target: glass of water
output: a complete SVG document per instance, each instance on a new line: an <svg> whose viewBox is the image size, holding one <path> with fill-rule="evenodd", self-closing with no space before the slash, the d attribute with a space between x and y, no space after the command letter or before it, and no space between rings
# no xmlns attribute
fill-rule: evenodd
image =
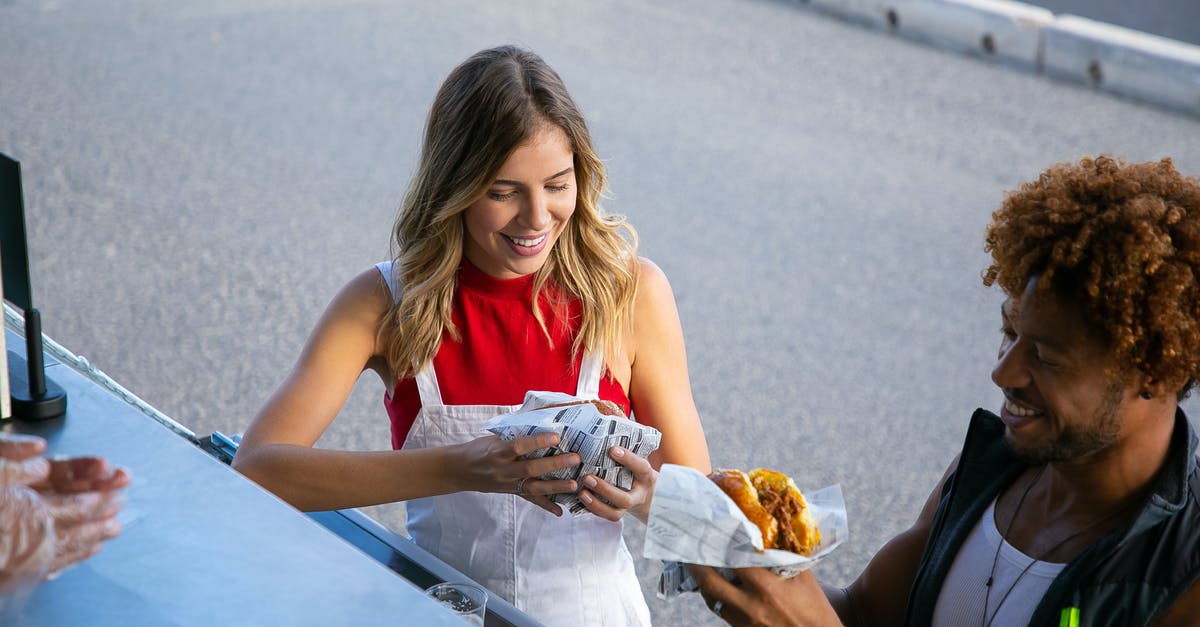
<svg viewBox="0 0 1200 627"><path fill-rule="evenodd" d="M480 626L484 625L484 620L487 598L487 591L476 584L456 582L446 582L428 588L425 593L443 604L447 609L472 624Z"/></svg>

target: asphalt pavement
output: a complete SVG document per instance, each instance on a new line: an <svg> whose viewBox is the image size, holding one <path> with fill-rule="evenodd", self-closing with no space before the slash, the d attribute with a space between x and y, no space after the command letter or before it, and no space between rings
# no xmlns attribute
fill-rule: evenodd
<svg viewBox="0 0 1200 627"><path fill-rule="evenodd" d="M462 59L484 47L511 42L537 50L563 76L586 115L612 184L607 210L627 214L640 233L641 249L672 281L685 332L694 392L716 466L783 469L805 489L840 483L848 501L851 538L817 569L829 583L847 584L885 541L909 524L961 444L967 418L977 406L995 408L999 395L988 378L999 340L999 293L981 286L983 228L1004 192L1056 162L1104 152L1139 161L1171 156L1185 174L1200 175L1200 119L867 30L779 0L525 3L282 0L164 3L145 0L0 0L0 150L23 162L34 290L47 334L198 434L241 432L292 364L310 328L340 284L388 254L388 230L417 157L423 119L440 81ZM378 382L365 377L319 446L385 450L390 440ZM652 598L656 564L639 563L657 625L713 624L696 594L669 604ZM369 511L399 530L403 510L392 505ZM637 556L642 527L634 522L626 534Z"/></svg>

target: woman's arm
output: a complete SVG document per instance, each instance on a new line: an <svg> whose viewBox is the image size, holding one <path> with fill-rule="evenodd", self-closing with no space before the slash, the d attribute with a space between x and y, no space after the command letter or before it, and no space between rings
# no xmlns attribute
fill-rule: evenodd
<svg viewBox="0 0 1200 627"><path fill-rule="evenodd" d="M609 451L613 459L634 471L634 486L627 492L592 476L582 478L584 488L578 495L590 512L605 518L618 521L627 511L645 523L659 469L663 463L689 466L707 474L711 470L706 440L691 392L682 330L672 290L663 272L649 260L640 258L638 294L636 301L632 334L626 352L631 358L628 391L635 418L640 422L656 428L663 434L660 447L650 455L648 463L617 446Z"/></svg>
<svg viewBox="0 0 1200 627"><path fill-rule="evenodd" d="M683 333L672 289L664 273L652 262L644 258L639 260L639 283L634 315L632 344L629 349L632 357L629 394L636 420L662 431L661 447L651 455L650 460L655 469L666 463L689 466L708 474L711 469L707 444L691 391Z"/></svg>
<svg viewBox="0 0 1200 627"><path fill-rule="evenodd" d="M376 347L376 328L391 302L391 294L379 272L372 268L354 278L336 295L314 329L294 368L247 429L233 463L237 470L298 508L307 511L357 507L468 490L488 492L514 492L521 478L540 475L580 462L572 455L518 462L515 457L557 442L557 436L546 435L505 442L494 436L483 437L464 444L416 450L362 452L323 450L311 448L340 411L362 371L374 364L383 377L389 376ZM540 495L530 500L554 513L558 509L544 495L556 491L574 491L574 482L528 481L524 490Z"/></svg>

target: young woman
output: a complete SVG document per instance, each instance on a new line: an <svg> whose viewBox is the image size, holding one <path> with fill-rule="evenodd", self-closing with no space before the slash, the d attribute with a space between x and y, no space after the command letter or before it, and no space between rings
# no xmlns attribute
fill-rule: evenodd
<svg viewBox="0 0 1200 627"><path fill-rule="evenodd" d="M658 466L665 461L709 471L707 446L690 391L682 332L670 285L656 265L635 255L636 236L623 218L602 213L599 203L606 179L582 117L558 75L535 54L510 46L478 52L455 69L441 86L428 119L419 166L392 232L396 258L358 275L337 294L313 332L295 368L246 431L234 467L303 510L322 510L407 501L409 534L419 544L548 625L649 624L649 615L621 534L621 517L628 511L644 519ZM552 470L580 463L575 453L525 462L518 457L557 441L551 434L506 441L481 434L481 425L495 415L515 410L528 390L556 391L615 402L634 418L663 432L661 447L646 462L618 447L609 453L635 473L635 486L627 493L590 475L580 482L536 479ZM388 389L383 401L391 419L393 452L313 450L312 446L340 410L361 371L374 369ZM547 494L577 491L594 516L565 517Z"/></svg>

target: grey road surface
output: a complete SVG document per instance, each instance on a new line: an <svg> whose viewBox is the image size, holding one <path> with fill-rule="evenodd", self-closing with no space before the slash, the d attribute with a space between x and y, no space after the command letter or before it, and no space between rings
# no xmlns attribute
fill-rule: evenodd
<svg viewBox="0 0 1200 627"><path fill-rule="evenodd" d="M1200 120L890 37L773 0L695 0L507 3L290 0L185 2L50 0L0 1L0 149L24 163L35 294L47 333L197 433L240 433L291 366L311 326L341 284L388 253L388 229L417 157L420 129L436 88L452 66L479 49L509 41L536 49L562 74L587 116L612 181L607 210L627 214L639 230L642 253L658 263L672 281L685 331L693 388L716 466L784 469L805 489L840 483L847 497L852 538L817 570L830 583L847 584L886 540L909 524L960 445L967 417L977 406L995 407L998 395L989 378L998 340L1000 294L981 286L981 232L1004 192L1056 162L1104 152L1139 161L1171 155L1184 173L1200 175ZM386 450L389 439L380 383L365 377L319 446ZM639 564L658 625L713 624L696 594L670 604L652 598L656 564ZM395 529L403 525L402 509L388 505L370 511ZM642 526L632 522L626 535L638 555Z"/></svg>

